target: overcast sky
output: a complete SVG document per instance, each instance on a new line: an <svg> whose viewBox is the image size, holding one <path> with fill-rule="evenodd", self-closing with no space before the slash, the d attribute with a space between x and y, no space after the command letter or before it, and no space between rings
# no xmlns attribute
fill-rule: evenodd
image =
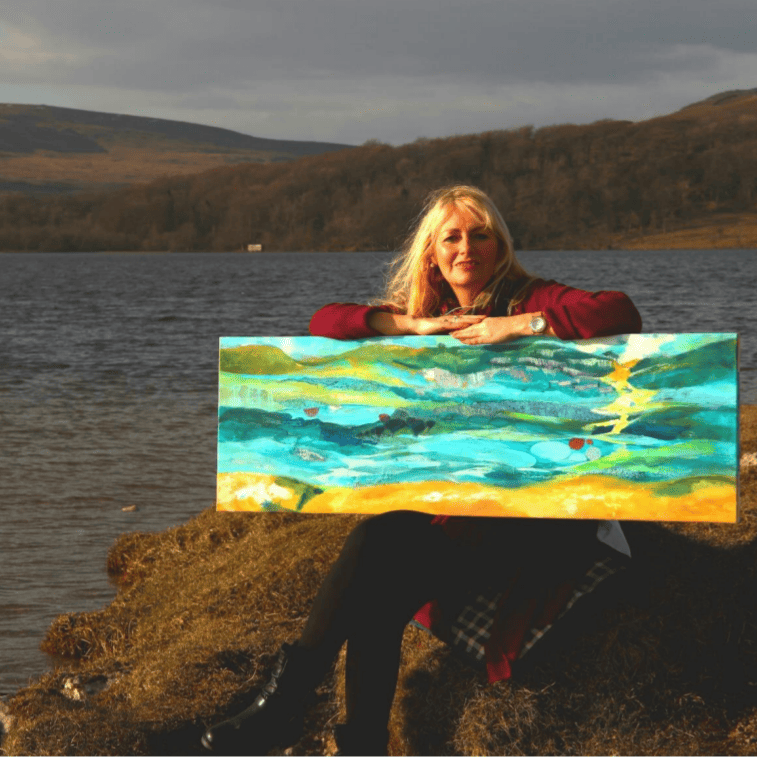
<svg viewBox="0 0 757 758"><path fill-rule="evenodd" d="M423 137L436 137L518 127L526 124L585 123L604 118L640 120L670 112L724 90L757 88L757 0L357 0L2 0L0 7L0 102L43 104L181 120L223 127L263 137L361 144L371 138L398 145Z"/></svg>

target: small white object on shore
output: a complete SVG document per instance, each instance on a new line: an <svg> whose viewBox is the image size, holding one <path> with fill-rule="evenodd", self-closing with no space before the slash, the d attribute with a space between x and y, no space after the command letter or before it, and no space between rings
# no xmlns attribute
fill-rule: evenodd
<svg viewBox="0 0 757 758"><path fill-rule="evenodd" d="M61 693L70 700L81 702L85 701L87 698L98 694L109 687L111 683L108 677L101 675L86 677L76 675L65 678Z"/></svg>
<svg viewBox="0 0 757 758"><path fill-rule="evenodd" d="M138 507L134 504L121 508L122 512L134 512L138 511Z"/></svg>

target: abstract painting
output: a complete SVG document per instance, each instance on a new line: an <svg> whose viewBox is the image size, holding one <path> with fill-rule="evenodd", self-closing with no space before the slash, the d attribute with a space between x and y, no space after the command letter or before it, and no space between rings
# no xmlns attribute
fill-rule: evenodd
<svg viewBox="0 0 757 758"><path fill-rule="evenodd" d="M736 333L626 335L579 341L534 337L497 345L467 346L448 336L408 337L339 341L313 337L220 338L217 497L218 510L323 513L376 513L400 509L455 515L733 522L738 520L738 339Z"/></svg>

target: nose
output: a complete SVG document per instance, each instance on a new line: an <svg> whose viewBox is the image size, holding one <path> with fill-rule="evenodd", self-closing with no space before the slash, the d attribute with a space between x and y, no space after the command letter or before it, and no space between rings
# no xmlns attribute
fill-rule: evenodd
<svg viewBox="0 0 757 758"><path fill-rule="evenodd" d="M462 235L458 249L459 252L468 254L473 248L473 243L472 239L469 234Z"/></svg>

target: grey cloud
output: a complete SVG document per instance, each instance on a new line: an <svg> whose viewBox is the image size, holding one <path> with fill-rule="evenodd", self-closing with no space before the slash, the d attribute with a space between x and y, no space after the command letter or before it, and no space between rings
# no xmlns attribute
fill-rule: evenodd
<svg viewBox="0 0 757 758"><path fill-rule="evenodd" d="M663 71L699 70L710 62L704 46L733 51L754 51L757 33L746 21L752 18L753 0L692 0L664 2L657 0L469 0L463 3L444 0L267 0L256 2L181 0L103 2L99 0L68 0L63 4L42 0L6 0L2 15L8 18L15 8L49 28L49 34L64 43L108 48L85 66L59 66L47 72L57 81L93 83L180 92L202 85L254 88L256 83L299 79L395 77L399 81L420 78L471 84L526 82L623 83L642 81ZM675 45L693 46L687 54L669 55Z"/></svg>
<svg viewBox="0 0 757 758"><path fill-rule="evenodd" d="M219 94L211 91L201 91L203 92L191 93L182 97L176 101L176 106L180 108L196 109L201 110L208 109L239 110L243 108L237 99L228 95Z"/></svg>

